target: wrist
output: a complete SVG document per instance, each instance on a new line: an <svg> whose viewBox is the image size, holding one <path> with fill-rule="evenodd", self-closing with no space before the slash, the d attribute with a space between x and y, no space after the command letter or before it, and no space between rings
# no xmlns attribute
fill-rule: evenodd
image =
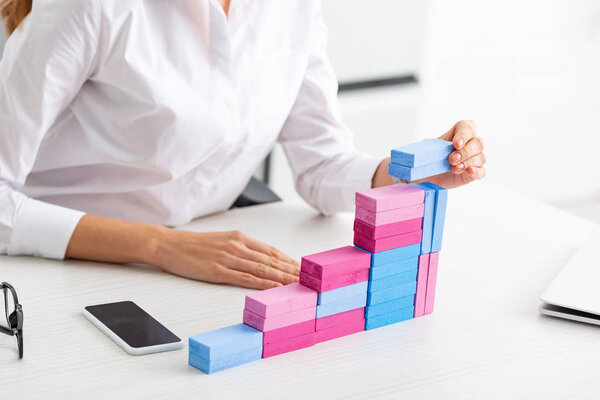
<svg viewBox="0 0 600 400"><path fill-rule="evenodd" d="M135 246L139 250L137 256L141 263L158 267L162 267L163 264L162 259L167 256L169 238L172 234L174 230L173 229L158 225L147 225L147 228L141 238L140 246Z"/></svg>
<svg viewBox="0 0 600 400"><path fill-rule="evenodd" d="M372 187L374 188L383 186L387 186L393 184L392 177L388 173L388 165L391 159L388 157L381 162L376 170L372 180Z"/></svg>

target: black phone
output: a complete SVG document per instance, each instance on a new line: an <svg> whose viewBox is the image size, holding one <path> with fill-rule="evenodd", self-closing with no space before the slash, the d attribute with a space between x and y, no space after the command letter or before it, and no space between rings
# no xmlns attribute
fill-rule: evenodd
<svg viewBox="0 0 600 400"><path fill-rule="evenodd" d="M139 355L180 349L184 346L182 340L131 300L112 303L88 306L84 308L83 314L88 320L130 354Z"/></svg>

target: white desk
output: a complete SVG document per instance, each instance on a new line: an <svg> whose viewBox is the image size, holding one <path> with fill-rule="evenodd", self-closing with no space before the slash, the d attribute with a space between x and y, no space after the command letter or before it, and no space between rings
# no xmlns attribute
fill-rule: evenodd
<svg viewBox="0 0 600 400"><path fill-rule="evenodd" d="M433 315L354 335L207 376L187 365L187 350L135 357L126 354L79 314L85 305L132 299L185 340L191 335L240 322L246 289L211 285L178 278L153 269L72 261L60 262L36 259L0 257L0 279L15 284L25 311L25 359L18 362L14 338L0 335L0 390L12 398L154 398L193 396L197 398L324 398L529 398L597 395L597 378L600 371L599 328L537 315L539 295L584 238L595 230L597 226L540 203L482 184L451 192L443 253L441 257L436 309ZM323 218L304 205L280 203L228 212L198 221L186 227L193 230L240 229L283 250L295 257L351 243L352 214Z"/></svg>

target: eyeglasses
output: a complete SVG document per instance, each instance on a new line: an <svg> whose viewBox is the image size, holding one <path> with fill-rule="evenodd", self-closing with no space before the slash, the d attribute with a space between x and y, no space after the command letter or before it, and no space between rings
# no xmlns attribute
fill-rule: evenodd
<svg viewBox="0 0 600 400"><path fill-rule="evenodd" d="M16 336L19 354L19 358L23 359L23 315L22 306L19 304L17 294L13 286L3 281L0 285L0 289L2 289L4 295L5 309L5 314L8 325L6 326L0 323L0 332L12 336ZM8 292L10 292L10 297Z"/></svg>

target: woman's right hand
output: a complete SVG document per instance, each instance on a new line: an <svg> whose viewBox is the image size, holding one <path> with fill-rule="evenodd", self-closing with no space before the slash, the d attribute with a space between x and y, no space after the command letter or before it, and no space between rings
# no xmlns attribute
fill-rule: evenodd
<svg viewBox="0 0 600 400"><path fill-rule="evenodd" d="M256 289L265 289L280 286L298 281L298 275L300 270L299 263L286 255L278 249L254 239L239 231L200 233L163 228L155 243L150 264L176 275L192 279L215 283L229 284Z"/></svg>

